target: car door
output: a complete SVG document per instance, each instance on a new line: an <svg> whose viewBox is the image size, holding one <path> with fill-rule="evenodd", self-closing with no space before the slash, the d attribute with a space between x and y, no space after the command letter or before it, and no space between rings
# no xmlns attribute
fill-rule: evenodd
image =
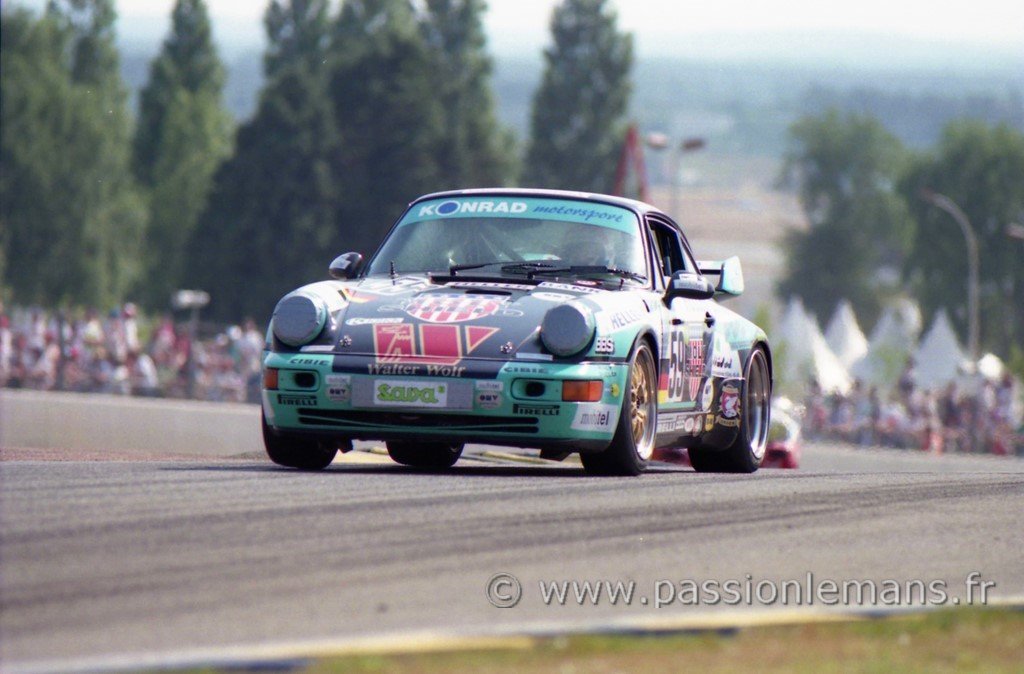
<svg viewBox="0 0 1024 674"><path fill-rule="evenodd" d="M711 300L697 300L676 297L663 312L662 347L659 389L659 408L665 410L701 410L707 407L709 394L704 391L707 383L705 362L711 344L713 320L711 310ZM699 278L700 274L679 230L669 219L649 214L648 219L658 263L666 288L672 274L679 272Z"/></svg>

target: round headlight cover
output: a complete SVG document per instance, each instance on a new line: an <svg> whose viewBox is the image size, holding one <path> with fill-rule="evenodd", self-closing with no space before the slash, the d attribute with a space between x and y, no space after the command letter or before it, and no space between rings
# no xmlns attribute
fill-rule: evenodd
<svg viewBox="0 0 1024 674"><path fill-rule="evenodd" d="M585 306L573 302L569 302L555 307L547 312L542 322L540 336L545 347L554 354L560 356L569 356L580 352L590 343L595 331L595 323L593 313Z"/></svg>
<svg viewBox="0 0 1024 674"><path fill-rule="evenodd" d="M300 346L308 343L318 336L324 328L327 317L327 309L326 304L319 296L303 293L297 293L286 296L278 303L274 311L272 323L274 333L281 342L290 346Z"/></svg>

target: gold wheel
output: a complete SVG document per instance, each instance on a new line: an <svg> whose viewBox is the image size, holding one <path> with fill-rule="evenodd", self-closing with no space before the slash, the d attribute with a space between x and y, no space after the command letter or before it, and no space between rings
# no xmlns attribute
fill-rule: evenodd
<svg viewBox="0 0 1024 674"><path fill-rule="evenodd" d="M637 454L644 460L649 459L653 451L654 435L654 423L656 416L656 403L653 384L654 372L654 364L649 350L644 349L638 353L631 376L629 409L632 435Z"/></svg>

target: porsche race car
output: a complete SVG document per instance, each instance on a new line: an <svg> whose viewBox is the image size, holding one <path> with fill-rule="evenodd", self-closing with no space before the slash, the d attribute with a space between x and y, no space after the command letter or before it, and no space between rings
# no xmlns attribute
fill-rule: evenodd
<svg viewBox="0 0 1024 674"><path fill-rule="evenodd" d="M309 470L323 469L355 440L383 441L395 462L440 470L456 463L466 442L539 449L542 457L560 460L577 451L588 474L637 475L645 469L656 447L686 447L697 471L754 472L764 460L770 421L773 355L762 329L715 301L743 292L742 271L737 257L720 262L697 262L680 227L663 212L642 202L608 196L551 190L487 189L431 193L412 202L368 261L359 253L342 254L328 267L331 279L308 284L284 296L275 308L267 334L262 395L263 435L269 458L280 465Z"/></svg>

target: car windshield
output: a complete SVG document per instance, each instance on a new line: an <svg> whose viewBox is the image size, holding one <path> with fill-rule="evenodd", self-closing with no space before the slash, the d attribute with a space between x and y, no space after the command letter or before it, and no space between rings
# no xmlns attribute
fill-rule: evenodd
<svg viewBox="0 0 1024 674"><path fill-rule="evenodd" d="M473 269L473 274L522 275L538 269L549 269L570 275L585 272L590 275L603 268L629 276L647 277L647 272L637 216L630 210L613 205L558 199L538 199L490 196L477 196L421 202L410 209L392 232L370 265L369 274L389 273L393 264L395 273L451 272L453 268Z"/></svg>

